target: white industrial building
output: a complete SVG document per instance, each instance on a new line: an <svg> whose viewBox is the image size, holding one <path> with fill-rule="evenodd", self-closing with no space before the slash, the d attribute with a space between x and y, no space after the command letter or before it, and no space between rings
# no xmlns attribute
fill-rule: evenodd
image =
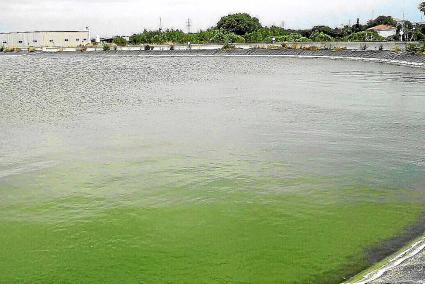
<svg viewBox="0 0 425 284"><path fill-rule="evenodd" d="M37 48L52 47L62 47L60 48L84 46L90 42L90 35L88 30L83 31L42 31L24 32L20 32L0 33L0 46L4 46L6 48L21 48L23 49L31 47Z"/></svg>

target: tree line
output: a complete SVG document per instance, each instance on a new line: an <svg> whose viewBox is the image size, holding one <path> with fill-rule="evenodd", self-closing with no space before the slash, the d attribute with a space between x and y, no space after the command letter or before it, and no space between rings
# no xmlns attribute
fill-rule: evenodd
<svg viewBox="0 0 425 284"><path fill-rule="evenodd" d="M200 31L196 33L186 33L178 29L154 30L144 30L143 32L132 35L128 41L122 37L115 37L113 41L116 45L123 46L130 44L134 45L147 44L185 44L190 43L195 44L218 43L222 44L237 43L261 43L284 42L305 42L350 41L396 41L400 40L409 41L425 41L425 25L419 24L414 24L408 21L398 22L390 16L380 16L361 25L359 18L354 25L346 25L342 27L332 28L328 26L316 26L310 29L296 30L275 26L263 26L258 18L252 16L246 13L235 13L221 18L215 26L204 31ZM390 25L396 27L397 30L395 35L388 38L383 38L375 31L368 29L378 25ZM419 5L419 10L425 14L425 1Z"/></svg>

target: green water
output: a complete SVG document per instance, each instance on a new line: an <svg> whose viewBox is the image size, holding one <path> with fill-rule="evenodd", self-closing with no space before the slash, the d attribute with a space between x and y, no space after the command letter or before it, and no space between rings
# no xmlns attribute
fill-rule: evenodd
<svg viewBox="0 0 425 284"><path fill-rule="evenodd" d="M73 283L77 282L180 283L221 283L225 282L272 283L323 283L338 282L344 274L367 264L361 250L397 234L407 224L414 222L423 209L420 203L400 203L398 197L385 191L358 188L342 190L328 186L329 181L310 178L282 179L266 176L245 180L243 176L232 180L220 175L240 172L237 165L231 165L219 171L205 168L194 175L191 171L182 171L171 177L160 177L160 182L136 173L142 167L139 163L129 164L122 163L106 165L98 164L86 165L78 164L70 171L63 169L33 176L18 187L2 188L1 193L12 205L1 207L1 262L3 282ZM301 184L319 188L314 192L273 192L273 188L289 188ZM208 180L203 184L177 186L189 180ZM363 199L381 199L379 203ZM163 163L151 166L164 167Z"/></svg>
<svg viewBox="0 0 425 284"><path fill-rule="evenodd" d="M400 67L353 62L272 58L146 58L134 56L76 55L42 56L0 57L0 61L5 67L1 95L0 184L0 283L341 283L344 278L370 265L367 251L400 234L423 215L425 121L417 119L423 116L425 103L420 91L424 71ZM20 65L27 66L26 81L21 81L13 69ZM45 78L30 76L43 70ZM119 65L121 72L110 72Z"/></svg>

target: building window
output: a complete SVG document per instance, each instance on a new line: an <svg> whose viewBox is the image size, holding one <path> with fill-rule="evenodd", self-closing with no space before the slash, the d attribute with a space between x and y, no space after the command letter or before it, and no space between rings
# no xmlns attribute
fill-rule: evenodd
<svg viewBox="0 0 425 284"><path fill-rule="evenodd" d="M51 40L48 41L51 43L55 42L51 39Z"/></svg>
<svg viewBox="0 0 425 284"><path fill-rule="evenodd" d="M70 40L66 39L65 38L65 42L68 42Z"/></svg>
<svg viewBox="0 0 425 284"><path fill-rule="evenodd" d="M7 42L5 41L3 41L3 44L7 44Z"/></svg>
<svg viewBox="0 0 425 284"><path fill-rule="evenodd" d="M83 41L87 41L86 37L85 39L84 37Z"/></svg>
<svg viewBox="0 0 425 284"><path fill-rule="evenodd" d="M78 42L81 40L78 38L75 40Z"/></svg>
<svg viewBox="0 0 425 284"><path fill-rule="evenodd" d="M24 42L22 41L18 41L19 44L22 44Z"/></svg>
<svg viewBox="0 0 425 284"><path fill-rule="evenodd" d="M39 42L37 40L33 40L34 44L35 43Z"/></svg>

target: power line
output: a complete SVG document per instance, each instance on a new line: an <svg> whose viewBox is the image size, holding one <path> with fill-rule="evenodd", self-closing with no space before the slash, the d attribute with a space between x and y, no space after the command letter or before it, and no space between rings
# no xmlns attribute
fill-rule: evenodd
<svg viewBox="0 0 425 284"><path fill-rule="evenodd" d="M188 33L191 33L192 22L190 18L188 18L186 22L187 30Z"/></svg>

